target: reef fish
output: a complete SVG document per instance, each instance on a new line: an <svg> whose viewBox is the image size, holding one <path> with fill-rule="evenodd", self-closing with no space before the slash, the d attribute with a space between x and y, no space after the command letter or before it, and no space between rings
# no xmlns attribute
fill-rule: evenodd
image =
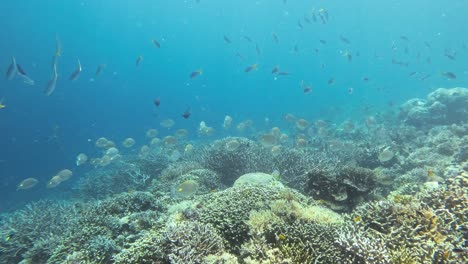
<svg viewBox="0 0 468 264"><path fill-rule="evenodd" d="M161 46L159 42L155 39L152 39L152 42L155 47L160 48Z"/></svg>
<svg viewBox="0 0 468 264"><path fill-rule="evenodd" d="M158 97L154 99L154 103L156 107L159 107L161 102L159 97Z"/></svg>
<svg viewBox="0 0 468 264"><path fill-rule="evenodd" d="M16 61L15 57L12 57L12 61L8 68L6 73L6 77L8 80L12 80L16 75L18 70Z"/></svg>
<svg viewBox="0 0 468 264"><path fill-rule="evenodd" d="M197 70L193 72L190 74L190 78L192 79L198 76L203 74L203 73L202 69L198 69L200 70Z"/></svg>
<svg viewBox="0 0 468 264"><path fill-rule="evenodd" d="M137 57L136 64L137 68L139 66L143 59L143 55L142 57L141 55Z"/></svg>
<svg viewBox="0 0 468 264"><path fill-rule="evenodd" d="M100 64L97 69L95 73L95 76L99 76L104 69L106 68L106 64Z"/></svg>
<svg viewBox="0 0 468 264"><path fill-rule="evenodd" d="M46 96L50 96L54 91L55 90L58 76L57 71L56 65L54 63L53 70L53 74L51 80L49 80L49 81L46 88L44 92Z"/></svg>
<svg viewBox="0 0 468 264"><path fill-rule="evenodd" d="M228 44L231 44L232 42L230 38L228 36L224 35L223 37L224 41Z"/></svg>
<svg viewBox="0 0 468 264"><path fill-rule="evenodd" d="M442 72L441 74L448 79L456 79L456 75L452 72Z"/></svg>
<svg viewBox="0 0 468 264"><path fill-rule="evenodd" d="M36 183L40 182L36 179L34 178L28 178L24 180L17 186L17 190L26 190L32 188L38 184Z"/></svg>
<svg viewBox="0 0 468 264"><path fill-rule="evenodd" d="M72 72L71 76L70 74L69 80L73 81L78 79L79 76L82 71L82 67L79 58L77 61L77 67L74 72Z"/></svg>
<svg viewBox="0 0 468 264"><path fill-rule="evenodd" d="M181 115L184 119L188 119L190 116L191 115L190 108L188 109Z"/></svg>
<svg viewBox="0 0 468 264"><path fill-rule="evenodd" d="M257 69L257 64L252 64L254 65L251 65L245 68L244 71L245 72L247 73L253 70Z"/></svg>

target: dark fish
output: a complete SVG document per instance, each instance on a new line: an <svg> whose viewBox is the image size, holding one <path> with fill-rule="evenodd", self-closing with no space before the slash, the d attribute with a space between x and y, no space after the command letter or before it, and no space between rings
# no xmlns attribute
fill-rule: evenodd
<svg viewBox="0 0 468 264"><path fill-rule="evenodd" d="M304 16L304 21L309 24L311 24L311 21L307 15L306 13Z"/></svg>
<svg viewBox="0 0 468 264"><path fill-rule="evenodd" d="M317 17L315 13L315 11L313 11L312 16L312 18L313 22L317 22Z"/></svg>
<svg viewBox="0 0 468 264"><path fill-rule="evenodd" d="M415 71L411 72L409 75L410 77L414 76L417 72Z"/></svg>
<svg viewBox="0 0 468 264"><path fill-rule="evenodd" d="M408 67L409 63L407 62L400 61L393 59L392 60L392 64L403 66Z"/></svg>
<svg viewBox="0 0 468 264"><path fill-rule="evenodd" d="M326 44L327 44L326 40L320 39L322 40L319 40L321 44L325 45Z"/></svg>
<svg viewBox="0 0 468 264"><path fill-rule="evenodd" d="M365 76L367 77L363 77L363 81L367 81L366 82L370 80L369 77Z"/></svg>
<svg viewBox="0 0 468 264"><path fill-rule="evenodd" d="M318 13L321 20L322 24L326 24L328 21L329 16L328 15L328 11L326 9L322 8L320 9L319 9Z"/></svg>
<svg viewBox="0 0 468 264"><path fill-rule="evenodd" d="M104 69L106 68L106 64L100 64L97 69L95 73L95 76L99 76Z"/></svg>
<svg viewBox="0 0 468 264"><path fill-rule="evenodd" d="M289 73L287 72L278 72L278 75L285 76L289 75Z"/></svg>
<svg viewBox="0 0 468 264"><path fill-rule="evenodd" d="M348 62L351 62L352 60L352 55L349 51L345 51L343 54L343 56L347 58Z"/></svg>
<svg viewBox="0 0 468 264"><path fill-rule="evenodd" d="M6 73L6 77L8 80L12 80L16 75L18 70L15 57L12 57L12 61L8 68Z"/></svg>
<svg viewBox="0 0 468 264"><path fill-rule="evenodd" d="M441 72L443 73L440 73L448 79L456 79L456 75L452 72Z"/></svg>
<svg viewBox="0 0 468 264"><path fill-rule="evenodd" d="M259 55L261 55L261 51L257 43L256 46L256 53Z"/></svg>
<svg viewBox="0 0 468 264"><path fill-rule="evenodd" d="M427 48L431 48L431 46L429 42L425 41L424 42L424 43Z"/></svg>
<svg viewBox="0 0 468 264"><path fill-rule="evenodd" d="M18 73L22 75L27 76L26 72L25 72L19 64L15 65L17 66L17 69Z"/></svg>
<svg viewBox="0 0 468 264"><path fill-rule="evenodd" d="M249 42L252 42L252 39L248 36L244 35L243 38Z"/></svg>
<svg viewBox="0 0 468 264"><path fill-rule="evenodd" d="M161 102L159 97L158 97L154 99L154 103L156 107L159 107Z"/></svg>
<svg viewBox="0 0 468 264"><path fill-rule="evenodd" d="M348 87L348 94L353 94L354 90L351 86L349 89Z"/></svg>
<svg viewBox="0 0 468 264"><path fill-rule="evenodd" d="M225 35L223 37L225 42L229 44L231 44L232 43L229 37Z"/></svg>
<svg viewBox="0 0 468 264"><path fill-rule="evenodd" d="M297 24L300 30L301 29L302 31L303 27L303 26L300 20L298 20Z"/></svg>
<svg viewBox="0 0 468 264"><path fill-rule="evenodd" d="M455 62L456 58L453 54L446 54L448 53L444 54L445 56L451 60L454 60Z"/></svg>
<svg viewBox="0 0 468 264"><path fill-rule="evenodd" d="M82 70L82 67L79 59L78 58L78 63L77 67L74 72L72 72L71 76L70 74L69 80L73 81L77 79L78 79L79 76Z"/></svg>
<svg viewBox="0 0 468 264"><path fill-rule="evenodd" d="M253 65L246 67L244 71L245 72L247 73L257 68L257 64L253 64Z"/></svg>
<svg viewBox="0 0 468 264"><path fill-rule="evenodd" d="M350 40L342 35L340 35L340 39L343 43L350 44L351 44Z"/></svg>
<svg viewBox="0 0 468 264"><path fill-rule="evenodd" d="M410 53L409 52L409 51L408 47L405 47L404 52L406 54Z"/></svg>
<svg viewBox="0 0 468 264"><path fill-rule="evenodd" d="M319 51L319 49L315 48L314 49L314 50L317 54Z"/></svg>
<svg viewBox="0 0 468 264"><path fill-rule="evenodd" d="M204 72L200 69L196 71L195 71L190 74L190 78L192 79L202 74Z"/></svg>
<svg viewBox="0 0 468 264"><path fill-rule="evenodd" d="M456 60L456 52L454 51L448 50L450 49L445 49L445 51L444 56L445 56L451 60Z"/></svg>
<svg viewBox="0 0 468 264"><path fill-rule="evenodd" d="M238 52L236 52L236 57L240 58L242 61L244 58L245 57Z"/></svg>
<svg viewBox="0 0 468 264"><path fill-rule="evenodd" d="M295 44L294 49L293 48L294 52L298 53L296 52L299 52L299 49L298 44Z"/></svg>
<svg viewBox="0 0 468 264"><path fill-rule="evenodd" d="M305 94L311 92L312 90L312 86L303 80L302 79L300 85L303 90L303 91Z"/></svg>
<svg viewBox="0 0 468 264"><path fill-rule="evenodd" d="M143 59L143 56L139 55L141 56L138 56L136 62L136 66L138 67Z"/></svg>
<svg viewBox="0 0 468 264"><path fill-rule="evenodd" d="M190 112L190 108L188 109L181 115L184 119L188 119L190 117L191 113Z"/></svg>
<svg viewBox="0 0 468 264"><path fill-rule="evenodd" d="M277 66L275 66L271 72L273 74L277 73L279 71L279 67Z"/></svg>
<svg viewBox="0 0 468 264"><path fill-rule="evenodd" d="M431 76L431 74L427 74L419 79L421 80L419 81L423 81L427 79Z"/></svg>
<svg viewBox="0 0 468 264"><path fill-rule="evenodd" d="M48 83L45 90L44 89L44 93L46 96L50 96L54 91L55 90L58 76L56 66L55 64L53 67L53 74L51 79Z"/></svg>
<svg viewBox="0 0 468 264"><path fill-rule="evenodd" d="M336 79L332 77L328 80L327 84L328 82L328 85L333 85L335 80Z"/></svg>
<svg viewBox="0 0 468 264"><path fill-rule="evenodd" d="M359 57L360 56L360 52L358 51L356 51L356 57Z"/></svg>
<svg viewBox="0 0 468 264"><path fill-rule="evenodd" d="M409 41L409 38L406 36L402 35L401 37L400 35L400 39L405 41Z"/></svg>
<svg viewBox="0 0 468 264"><path fill-rule="evenodd" d="M161 46L159 42L155 39L152 39L152 43L158 48L162 47Z"/></svg>
<svg viewBox="0 0 468 264"><path fill-rule="evenodd" d="M276 33L272 33L273 41L274 39L275 43L279 44L277 43L279 43L279 39Z"/></svg>

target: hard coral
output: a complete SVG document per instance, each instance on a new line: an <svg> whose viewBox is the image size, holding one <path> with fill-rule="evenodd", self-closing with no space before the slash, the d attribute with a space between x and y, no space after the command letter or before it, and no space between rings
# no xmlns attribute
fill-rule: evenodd
<svg viewBox="0 0 468 264"><path fill-rule="evenodd" d="M468 182L468 174L462 173L461 175L449 180L442 187L422 192L409 199L390 201L373 202L358 208L348 217L352 226L349 230L344 230L339 243L348 256L358 263L373 263L375 258L384 259L383 263L398 263L395 261L407 261L402 263L466 263L468 259L465 240L468 235L467 229L468 223L468 196L467 192ZM373 241L378 244L379 251L371 251Z"/></svg>
<svg viewBox="0 0 468 264"><path fill-rule="evenodd" d="M369 196L376 186L376 177L372 170L359 167L345 166L333 168L315 168L308 171L306 175L308 178L304 191L315 199L320 200L324 200L333 204L340 206L342 210L349 210L353 208L359 203Z"/></svg>
<svg viewBox="0 0 468 264"><path fill-rule="evenodd" d="M232 251L237 252L241 244L250 238L249 227L246 222L248 221L252 211L270 210L270 202L284 199L298 201L307 204L307 198L294 191L287 188L280 189L270 186L253 186L245 185L210 194L199 198L198 202L200 206L197 209L198 221L211 224L215 227L228 242Z"/></svg>
<svg viewBox="0 0 468 264"><path fill-rule="evenodd" d="M257 143L245 138L229 138L231 137L216 141L211 145L203 150L199 158L200 162L205 168L210 169L221 175L221 183L227 186L231 186L238 177L244 174L252 172L258 172L271 173L274 167L273 158L271 152ZM226 144L234 139L240 144L235 150L231 151L226 150Z"/></svg>

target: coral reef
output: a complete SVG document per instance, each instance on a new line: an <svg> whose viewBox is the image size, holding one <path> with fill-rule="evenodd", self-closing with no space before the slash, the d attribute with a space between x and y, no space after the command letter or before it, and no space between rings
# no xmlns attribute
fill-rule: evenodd
<svg viewBox="0 0 468 264"><path fill-rule="evenodd" d="M436 125L452 124L466 121L468 110L468 89L458 87L450 89L440 88L431 93L427 96L427 100L415 99L410 100L401 106L400 116L403 121L414 126L426 127Z"/></svg>
<svg viewBox="0 0 468 264"><path fill-rule="evenodd" d="M103 198L113 194L116 194L132 190L135 191L143 191L147 189L150 182L159 175L162 170L168 165L167 159L163 156L158 155L151 160L143 159L139 159L120 160L104 168L95 169L87 174L85 177L81 178L77 186L77 188L81 196L86 199L91 198Z"/></svg>
<svg viewBox="0 0 468 264"><path fill-rule="evenodd" d="M312 169L307 172L307 183L304 187L304 192L319 200L323 200L335 205L333 209L337 209L348 211L354 208L356 205L365 200L369 200L369 195L371 195L377 185L376 177L373 171L365 168L350 166L342 166L338 167L325 169L321 168L316 168Z"/></svg>
<svg viewBox="0 0 468 264"><path fill-rule="evenodd" d="M164 209L159 199L148 193L137 192L129 194L121 194L98 203L89 203L63 204L47 201L35 203L1 220L0 234L9 239L0 241L1 252L0 259L2 263L18 263L23 260L35 263L62 263L71 259L82 262L104 263L109 262L114 254L120 251L126 240L144 230L158 226L159 215Z"/></svg>
<svg viewBox="0 0 468 264"><path fill-rule="evenodd" d="M394 196L392 200L382 201L369 203L356 209L349 217L349 227L343 231L338 242L342 247L350 263L384 263L435 263L466 263L468 259L466 251L468 196L468 173L463 173L459 176L450 179L439 188L433 188L413 196Z"/></svg>
<svg viewBox="0 0 468 264"><path fill-rule="evenodd" d="M235 138L229 137L216 141L200 153L199 162L204 168L212 170L221 175L221 183L227 186L232 186L233 182L241 175L252 172L259 172L270 173L273 171L274 165L271 152L254 141L244 138ZM226 144L234 139L240 144L235 150L229 151L226 148Z"/></svg>
<svg viewBox="0 0 468 264"><path fill-rule="evenodd" d="M29 204L21 210L0 216L0 263L205 263L219 264L316 263L468 263L468 111L468 88L441 89L429 94L426 100L414 99L403 104L399 113L383 113L366 117L361 125L347 120L340 125L321 120L315 122L289 117L291 129L283 131L278 127L259 132L248 121L251 138L229 137L214 141L191 142L183 155L179 152L185 144L180 137L168 136L164 147L158 140L139 155L122 156L107 166L95 168L77 183L78 198L66 202L45 200Z"/></svg>

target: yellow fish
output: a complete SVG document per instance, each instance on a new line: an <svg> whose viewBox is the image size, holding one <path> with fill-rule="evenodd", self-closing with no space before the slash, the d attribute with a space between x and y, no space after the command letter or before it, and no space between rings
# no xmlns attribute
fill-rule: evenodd
<svg viewBox="0 0 468 264"><path fill-rule="evenodd" d="M0 101L0 109L2 109L6 107L6 105L2 102L4 101L3 97Z"/></svg>

